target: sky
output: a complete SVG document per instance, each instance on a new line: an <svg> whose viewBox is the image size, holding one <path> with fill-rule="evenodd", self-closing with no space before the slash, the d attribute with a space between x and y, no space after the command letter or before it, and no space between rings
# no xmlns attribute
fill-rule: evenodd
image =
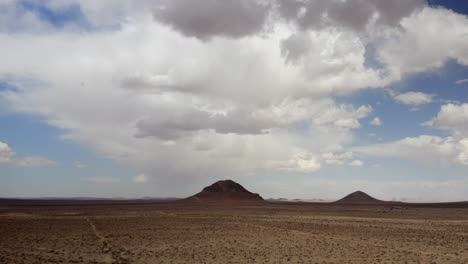
<svg viewBox="0 0 468 264"><path fill-rule="evenodd" d="M413 201L453 201L468 200L468 36L468 2L452 0L245 0L233 1L211 0L135 0L129 1L95 0L0 0L0 175L0 197L183 197L191 195L217 180L232 179L266 198L308 198L337 199L359 189L380 199Z"/></svg>

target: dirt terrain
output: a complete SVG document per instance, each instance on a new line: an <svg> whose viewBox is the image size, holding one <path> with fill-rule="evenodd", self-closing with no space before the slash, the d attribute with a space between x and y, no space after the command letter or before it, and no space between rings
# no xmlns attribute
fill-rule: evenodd
<svg viewBox="0 0 468 264"><path fill-rule="evenodd" d="M448 208L384 205L357 205L297 203L292 204L266 203L256 205L236 204L185 205L176 203L132 204L35 205L12 205L0 204L0 263L468 263L468 208Z"/></svg>

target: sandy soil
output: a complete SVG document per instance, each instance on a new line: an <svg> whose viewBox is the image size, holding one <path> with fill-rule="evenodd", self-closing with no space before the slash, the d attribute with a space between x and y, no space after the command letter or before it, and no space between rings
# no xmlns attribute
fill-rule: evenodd
<svg viewBox="0 0 468 264"><path fill-rule="evenodd" d="M9 206L0 207L0 263L468 263L468 208L451 209L383 206L342 206L322 204L308 205L299 204L232 205L188 206L164 204L143 204L139 205Z"/></svg>

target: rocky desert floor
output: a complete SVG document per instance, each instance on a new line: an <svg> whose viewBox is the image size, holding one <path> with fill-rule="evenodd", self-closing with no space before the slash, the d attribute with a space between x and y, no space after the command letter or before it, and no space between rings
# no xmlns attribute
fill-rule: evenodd
<svg viewBox="0 0 468 264"><path fill-rule="evenodd" d="M210 205L144 204L122 205L103 205L0 206L0 263L468 263L468 208L425 208L398 206L363 206L319 204Z"/></svg>

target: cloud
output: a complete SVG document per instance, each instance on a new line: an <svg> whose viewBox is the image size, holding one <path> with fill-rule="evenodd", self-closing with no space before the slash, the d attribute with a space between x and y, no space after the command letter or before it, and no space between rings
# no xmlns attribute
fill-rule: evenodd
<svg viewBox="0 0 468 264"><path fill-rule="evenodd" d="M144 174L140 174L136 176L133 179L134 182L137 183L147 183L149 181L149 177Z"/></svg>
<svg viewBox="0 0 468 264"><path fill-rule="evenodd" d="M428 7L420 1L284 1L265 4L259 1L165 1L162 5L153 1L87 1L76 1L90 25L101 29L82 32L65 28L35 29L36 22L26 23L14 33L1 31L0 78L16 89L0 90L0 100L14 112L33 115L64 132L63 138L88 146L102 156L124 165L164 179L168 182L180 182L203 177L223 177L261 173L315 172L328 164L339 163L348 164L352 159L333 157L348 152L346 148L355 143L355 131L373 110L371 106L337 103L336 97L371 88L378 89L398 81L406 75L439 67L448 59L455 58L462 64L468 64L464 35L468 30L468 19L445 9ZM369 56L379 63L381 67L368 67ZM342 146L342 150L328 150L332 144ZM7 18L10 24L16 23L17 15ZM335 156L325 159L321 154L329 152ZM440 32L444 36L434 36L433 31ZM374 47L375 53L369 53L369 47Z"/></svg>
<svg viewBox="0 0 468 264"><path fill-rule="evenodd" d="M422 135L417 137L408 137L397 141L386 143L352 148L353 151L362 154L377 157L397 158L405 160L414 160L428 164L436 164L447 165L451 164L468 165L468 138L459 139L452 137L441 137L425 135Z"/></svg>
<svg viewBox="0 0 468 264"><path fill-rule="evenodd" d="M187 109L187 111L179 114L174 113L172 117L163 120L160 116L156 116L146 119L140 120L137 124L138 132L137 137L156 136L165 139L173 139L184 136L188 136L200 130L213 130L217 133L226 134L226 133L243 134L261 134L267 129L275 127L280 124L275 124L275 120L263 120L248 112L235 111L223 114L195 109Z"/></svg>
<svg viewBox="0 0 468 264"><path fill-rule="evenodd" d="M319 112L313 121L317 125L321 126L333 124L335 126L339 128L344 128L353 129L361 127L360 122L358 120L368 116L373 110L371 106L361 106L357 109L350 105L342 105L338 107L329 105L329 107Z"/></svg>
<svg viewBox="0 0 468 264"><path fill-rule="evenodd" d="M398 78L411 73L422 72L433 69L440 68L446 62L451 59L463 65L468 65L468 48L465 44L468 38L468 20L465 15L458 14L450 10L442 8L434 8L426 7L421 10L413 13L400 21L400 28L381 32L392 36L379 47L377 53L377 57L380 62L387 66L387 70L394 76ZM424 45L421 43L432 43L432 45ZM433 34L433 32L438 32L438 34Z"/></svg>
<svg viewBox="0 0 468 264"><path fill-rule="evenodd" d="M214 36L221 36L237 38L257 33L262 29L268 14L269 6L261 1L253 0L227 1L211 0L167 0L160 7L155 10L154 16L157 21L164 23L190 37L196 37L200 39L207 40Z"/></svg>
<svg viewBox="0 0 468 264"><path fill-rule="evenodd" d="M403 18L407 17L415 11L422 8L427 4L422 0L414 0L406 1L402 0L394 1L376 1L372 0L342 1L335 0L329 1L311 1L289 0L281 0L279 3L279 8L278 12L287 20L295 22L303 29L318 29L326 27L342 27L353 30L364 30L368 24L373 23L382 26L397 26Z"/></svg>
<svg viewBox="0 0 468 264"><path fill-rule="evenodd" d="M107 177L85 177L80 179L83 181L84 181L96 183L103 183L107 184L118 183L121 181L119 178Z"/></svg>
<svg viewBox="0 0 468 264"><path fill-rule="evenodd" d="M376 126L381 126L383 123L379 117L375 117L369 124Z"/></svg>
<svg viewBox="0 0 468 264"><path fill-rule="evenodd" d="M57 165L58 163L55 161L50 160L46 158L38 156L32 156L30 157L26 157L22 159L13 161L15 162L13 163L18 166L29 167L36 167L53 165Z"/></svg>
<svg viewBox="0 0 468 264"><path fill-rule="evenodd" d="M359 122L355 119L338 119L340 120L336 120L334 123L337 127L352 128L360 128L361 126Z"/></svg>
<svg viewBox="0 0 468 264"><path fill-rule="evenodd" d="M0 143L0 163L12 163L15 155L15 152L10 148L8 144L1 142Z"/></svg>
<svg viewBox="0 0 468 264"><path fill-rule="evenodd" d="M387 143L356 147L352 148L352 151L371 156L398 158L408 160L415 160L429 164L435 164L450 165L448 164L468 165L468 125L468 104L447 104L442 106L437 115L432 120L422 123L431 127L450 131L452 135L445 137L427 135L421 135L417 137L409 137L399 140Z"/></svg>
<svg viewBox="0 0 468 264"><path fill-rule="evenodd" d="M83 169L84 168L88 168L88 165L83 163L79 161L75 161L74 163L73 161L73 166L77 168Z"/></svg>
<svg viewBox="0 0 468 264"><path fill-rule="evenodd" d="M462 80L458 80L454 83L458 84L460 84L467 83L468 81L468 79L460 79Z"/></svg>
<svg viewBox="0 0 468 264"><path fill-rule="evenodd" d="M0 164L9 164L22 167L36 167L53 165L57 165L58 162L50 160L46 158L38 156L31 156L25 157L21 159L16 158L16 153L11 149L9 145L3 142L0 142Z"/></svg>
<svg viewBox="0 0 468 264"><path fill-rule="evenodd" d="M323 29L339 27L356 31L364 30L369 23L381 26L397 26L402 19L425 6L425 0L393 1L389 3L385 1L364 0L356 1L303 1L289 0L269 1L253 0L227 1L211 0L207 1L199 0L166 0L155 9L154 14L155 20L167 25L189 37L196 37L202 40L208 40L216 36L237 38L262 33L262 31L271 28L266 26L269 18L279 18L294 22L301 30L314 29Z"/></svg>
<svg viewBox="0 0 468 264"><path fill-rule="evenodd" d="M322 158L326 164L331 165L341 165L345 164L346 161L353 158L353 153L349 151L348 152L340 153L327 152L322 154Z"/></svg>
<svg viewBox="0 0 468 264"><path fill-rule="evenodd" d="M415 105L415 106L432 102L432 97L434 97L434 95L424 93L420 92L408 92L406 93L399 94L395 96L394 97L394 98L397 102L408 105Z"/></svg>
<svg viewBox="0 0 468 264"><path fill-rule="evenodd" d="M298 151L290 160L285 163L283 167L280 167L281 170L296 172L305 173L311 173L317 171L321 168L321 164L318 159L311 154L303 151Z"/></svg>
<svg viewBox="0 0 468 264"><path fill-rule="evenodd" d="M441 109L437 115L433 119L429 121L424 123L424 124L440 129L450 130L454 135L459 136L464 136L468 137L468 104L447 104L441 106Z"/></svg>
<svg viewBox="0 0 468 264"><path fill-rule="evenodd" d="M174 110L171 116L167 116L155 115L138 121L136 124L137 131L136 136L141 138L148 137L157 137L164 140L172 140L184 137L191 137L202 131L210 131L220 134L255 135L269 133L274 129L278 129L290 127L303 123L313 123L314 126L321 127L332 127L345 130L359 128L360 124L358 120L363 118L372 112L371 106L362 106L357 109L351 105L335 105L331 100L317 100L313 101L304 99L294 100L286 99L277 104L249 109L245 105L243 109L233 108L222 111L204 110L182 106ZM325 110L319 106L326 106Z"/></svg>
<svg viewBox="0 0 468 264"><path fill-rule="evenodd" d="M350 166L357 167L361 167L365 164L360 160L355 160L351 161L348 165Z"/></svg>

